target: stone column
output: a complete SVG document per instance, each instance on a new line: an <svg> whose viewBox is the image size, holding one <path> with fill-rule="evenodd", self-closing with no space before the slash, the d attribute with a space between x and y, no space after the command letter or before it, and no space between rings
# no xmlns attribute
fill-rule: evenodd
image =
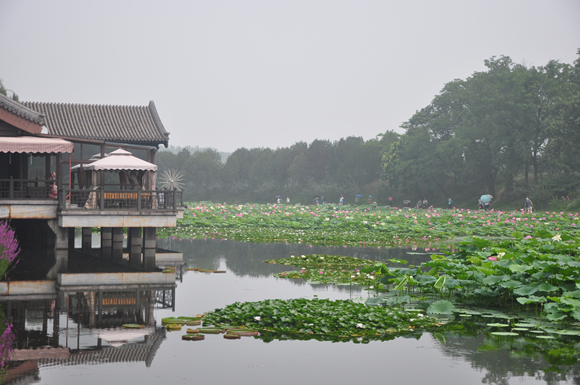
<svg viewBox="0 0 580 385"><path fill-rule="evenodd" d="M112 230L112 259L114 263L122 264L123 260L123 227L113 227Z"/></svg>
<svg viewBox="0 0 580 385"><path fill-rule="evenodd" d="M112 261L112 253L113 235L111 227L101 227L101 260L106 261Z"/></svg>
<svg viewBox="0 0 580 385"><path fill-rule="evenodd" d="M83 254L90 254L92 249L92 228L90 227L83 227L82 230L82 250Z"/></svg>
<svg viewBox="0 0 580 385"><path fill-rule="evenodd" d="M48 220L47 222L49 226L55 234L55 242L54 246L55 260L55 264L49 271L47 275L47 279L52 280L56 280L59 273L66 273L68 270L68 264L70 233L69 228L63 228L58 226L57 220Z"/></svg>
<svg viewBox="0 0 580 385"><path fill-rule="evenodd" d="M142 268L141 260L141 256L142 236L141 227L133 227L128 229L128 243L130 264L131 268L140 269Z"/></svg>
<svg viewBox="0 0 580 385"><path fill-rule="evenodd" d="M155 257L157 245L157 227L145 227L144 230L144 244L143 257L144 271L155 271Z"/></svg>

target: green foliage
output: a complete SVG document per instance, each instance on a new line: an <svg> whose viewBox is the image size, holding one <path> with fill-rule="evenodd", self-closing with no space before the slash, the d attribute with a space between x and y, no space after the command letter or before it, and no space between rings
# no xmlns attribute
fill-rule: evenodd
<svg viewBox="0 0 580 385"><path fill-rule="evenodd" d="M426 275L416 275L412 280L418 283L414 289L420 292L414 296L427 297L445 294L455 301L474 303L479 306L522 311L517 306L523 306L523 311L527 310L529 305L540 306L542 312L548 320L569 322L580 319L580 292L579 288L580 276L580 238L570 238L562 242L557 235L550 238L534 238L505 241L489 242L477 239L460 242L457 251L450 253L447 257L424 262L417 270L425 272L437 266L439 278ZM397 267L388 267L379 263L374 265L377 280L381 282L381 274L388 274L390 281L401 283L410 281L408 269ZM449 301L432 303L427 312L433 312L438 304L445 304ZM401 289L395 286L394 290Z"/></svg>
<svg viewBox="0 0 580 385"><path fill-rule="evenodd" d="M440 196L447 198L451 193L456 194L467 187L496 195L498 181L503 180L509 197L520 199L529 195L538 207L544 206L555 196L572 194L579 185L580 165L577 146L580 103L580 60L573 66L552 61L541 67L529 67L515 63L507 56L485 60L486 71L474 73L465 80L456 79L446 85L427 107L423 108L402 125L407 131L387 148L383 155L383 178L408 194L432 195L437 188ZM529 179L533 174L533 185Z"/></svg>
<svg viewBox="0 0 580 385"><path fill-rule="evenodd" d="M378 262L370 260L337 255L304 255L297 257L283 258L263 261L267 263L294 266L301 270L284 272L275 274L277 278L287 278L296 279L300 278L312 283L333 284L342 285L353 284L361 286L369 286L373 284L375 276L371 269L367 275L358 268L371 267Z"/></svg>
<svg viewBox="0 0 580 385"><path fill-rule="evenodd" d="M427 309L427 313L434 314L453 314L455 307L453 303L449 301L445 300L440 300L431 304Z"/></svg>
<svg viewBox="0 0 580 385"><path fill-rule="evenodd" d="M190 237L207 237L256 242L277 242L300 243L315 245L401 246L412 243L433 243L460 237L480 236L510 238L514 233L519 237L552 236L557 233L564 236L576 234L579 221L578 216L571 213L538 213L531 215L523 215L518 212L454 210L405 210L369 205L356 206L327 204L318 206L284 205L233 205L198 202L187 204L183 219L178 220L178 228L172 231L174 235ZM476 239L477 247L484 248L488 241L483 239Z"/></svg>
<svg viewBox="0 0 580 385"><path fill-rule="evenodd" d="M293 299L289 300L268 300L256 302L235 303L206 314L204 322L216 324L227 324L241 326L265 332L284 334L297 339L304 336L315 336L323 340L345 341L354 340L361 337L368 339L391 339L398 335L412 333L416 330L435 329L438 320L430 317L393 308L371 307L348 300L339 300L335 301L320 299L311 300L303 299Z"/></svg>

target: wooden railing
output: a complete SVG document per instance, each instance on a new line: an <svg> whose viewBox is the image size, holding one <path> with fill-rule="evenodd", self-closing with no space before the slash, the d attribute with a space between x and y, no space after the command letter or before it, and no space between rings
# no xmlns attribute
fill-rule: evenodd
<svg viewBox="0 0 580 385"><path fill-rule="evenodd" d="M158 190L103 190L95 189L91 190L67 189L61 189L59 192L59 200L61 209L69 210L76 209L101 210L119 210L142 211L176 211L179 207L183 206L182 191Z"/></svg>
<svg viewBox="0 0 580 385"><path fill-rule="evenodd" d="M26 179L15 179L11 178L9 179L0 179L0 199L10 199L14 200L29 199L34 200L57 199L56 188L54 188L54 180Z"/></svg>

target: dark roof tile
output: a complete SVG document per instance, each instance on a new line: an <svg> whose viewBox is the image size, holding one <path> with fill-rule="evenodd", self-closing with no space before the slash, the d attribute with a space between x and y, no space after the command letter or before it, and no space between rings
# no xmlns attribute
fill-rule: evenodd
<svg viewBox="0 0 580 385"><path fill-rule="evenodd" d="M56 136L117 142L156 145L163 144L168 145L169 134L165 129L159 118L153 100L146 106L113 106L74 104L31 102L22 102L23 105L45 115L45 125L48 129L48 134Z"/></svg>
<svg viewBox="0 0 580 385"><path fill-rule="evenodd" d="M45 124L44 115L35 110L29 108L23 104L12 99L0 93L0 107L14 114L32 122L41 125L41 126Z"/></svg>

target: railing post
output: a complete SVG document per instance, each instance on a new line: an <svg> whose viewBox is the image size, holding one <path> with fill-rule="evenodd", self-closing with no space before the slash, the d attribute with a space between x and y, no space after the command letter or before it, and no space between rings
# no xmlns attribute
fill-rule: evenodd
<svg viewBox="0 0 580 385"><path fill-rule="evenodd" d="M57 195L59 199L58 199L60 207L61 210L66 208L66 190L61 187L61 188L58 189L58 195Z"/></svg>
<svg viewBox="0 0 580 385"><path fill-rule="evenodd" d="M176 193L175 188L173 191L172 189L173 195L173 211L176 211Z"/></svg>
<svg viewBox="0 0 580 385"><path fill-rule="evenodd" d="M141 209L141 190L137 190L137 211L140 211Z"/></svg>
<svg viewBox="0 0 580 385"><path fill-rule="evenodd" d="M10 176L9 187L9 199L14 199L14 183L13 176Z"/></svg>
<svg viewBox="0 0 580 385"><path fill-rule="evenodd" d="M100 210L104 210L105 208L104 194L104 190L99 189L100 199Z"/></svg>

